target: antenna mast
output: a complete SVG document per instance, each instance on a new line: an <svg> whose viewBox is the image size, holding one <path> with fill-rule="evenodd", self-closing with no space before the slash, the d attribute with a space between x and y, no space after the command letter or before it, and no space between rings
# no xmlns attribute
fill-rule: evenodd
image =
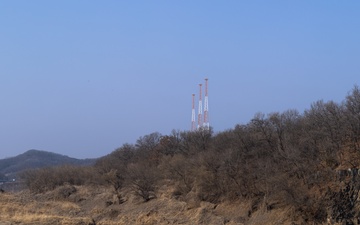
<svg viewBox="0 0 360 225"><path fill-rule="evenodd" d="M192 94L192 111L191 126L191 131L195 131L196 130L195 115L195 94Z"/></svg>
<svg viewBox="0 0 360 225"><path fill-rule="evenodd" d="M208 104L208 78L205 78L205 90L204 107L204 121L203 126L207 129L209 129L210 125L209 126Z"/></svg>
<svg viewBox="0 0 360 225"><path fill-rule="evenodd" d="M201 92L201 88L202 84L199 84L200 89L199 100L199 104L198 119L198 128L199 130L202 125L201 123L202 119L202 105Z"/></svg>

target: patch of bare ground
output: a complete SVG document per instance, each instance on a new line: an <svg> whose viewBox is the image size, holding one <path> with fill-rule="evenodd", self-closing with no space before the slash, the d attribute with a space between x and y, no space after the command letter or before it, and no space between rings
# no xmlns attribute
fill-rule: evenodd
<svg viewBox="0 0 360 225"><path fill-rule="evenodd" d="M74 186L66 185L49 192L34 195L27 191L16 193L2 193L0 204L0 225L17 224L51 224L106 225L119 225L123 224L142 225L186 224L223 225L280 224L291 224L286 222L286 211L280 209L269 211L259 209L249 217L248 212L250 207L250 203L244 202L213 204L208 202L196 201L191 192L181 200L173 194L173 189L165 184L159 191L156 198L149 201L145 202L140 198L135 196L130 190L124 190L122 194L123 198L119 204L118 199L112 189L100 186Z"/></svg>
<svg viewBox="0 0 360 225"><path fill-rule="evenodd" d="M91 218L87 217L77 216L76 214L80 209L78 205L67 201L39 201L35 199L35 196L33 196L28 192L24 191L19 193L13 194L3 193L1 194L0 209L0 218L1 224L30 224L28 225L37 224L80 224L91 224Z"/></svg>

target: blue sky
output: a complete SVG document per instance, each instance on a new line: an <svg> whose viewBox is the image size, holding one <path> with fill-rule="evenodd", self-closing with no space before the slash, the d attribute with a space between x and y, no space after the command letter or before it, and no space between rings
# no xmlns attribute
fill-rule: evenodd
<svg viewBox="0 0 360 225"><path fill-rule="evenodd" d="M231 128L240 123L246 123L258 112L268 113L290 109L296 109L302 112L317 100L333 100L339 103L358 82L360 67L359 59L360 49L360 1L354 1L179 1L92 1L86 0L69 1L20 1L0 1L0 158L11 157L30 149L46 150L78 158L88 158L104 156L125 143L134 143L139 137L156 131L168 135L172 129L189 130L191 122L191 93L198 93L198 85L205 77L209 77L209 112L210 122L216 132Z"/></svg>

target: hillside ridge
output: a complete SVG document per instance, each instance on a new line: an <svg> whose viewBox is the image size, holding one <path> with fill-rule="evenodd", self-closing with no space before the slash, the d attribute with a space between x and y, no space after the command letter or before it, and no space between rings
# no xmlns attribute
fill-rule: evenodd
<svg viewBox="0 0 360 225"><path fill-rule="evenodd" d="M41 168L49 166L70 165L91 165L95 163L96 159L80 159L72 158L68 156L42 150L31 149L23 153L16 156L3 159L0 159L0 173L8 175L11 175L24 170L31 169Z"/></svg>

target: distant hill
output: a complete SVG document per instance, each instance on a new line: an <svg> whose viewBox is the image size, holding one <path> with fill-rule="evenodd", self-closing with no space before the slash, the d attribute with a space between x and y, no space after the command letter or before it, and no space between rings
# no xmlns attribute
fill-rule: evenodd
<svg viewBox="0 0 360 225"><path fill-rule="evenodd" d="M24 153L17 156L4 159L0 159L0 173L5 174L12 174L28 169L32 169L46 167L50 166L67 165L91 165L95 163L96 159L79 159L73 158L63 155L45 151L35 150L29 150Z"/></svg>

